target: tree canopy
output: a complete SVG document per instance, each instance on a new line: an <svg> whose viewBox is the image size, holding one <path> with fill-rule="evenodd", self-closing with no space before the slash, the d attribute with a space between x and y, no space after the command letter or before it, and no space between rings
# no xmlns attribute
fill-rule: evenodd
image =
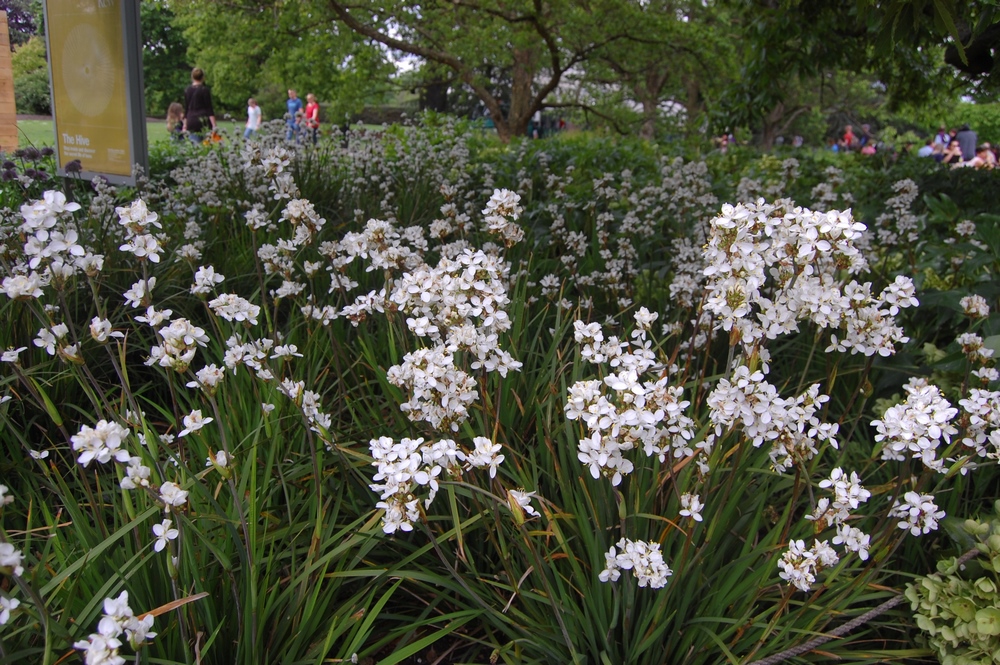
<svg viewBox="0 0 1000 665"><path fill-rule="evenodd" d="M368 107L419 89L422 107L456 110L471 116L490 116L502 141L526 134L533 115L548 108L643 137L749 127L766 147L782 134L840 111L843 106L863 98L892 109L965 96L991 100L1000 87L1000 65L993 53L1000 44L1000 4L965 0L491 0L145 0L141 3L147 109L155 115L180 98L193 66L204 68L218 108L241 115L248 97L255 96L269 118L282 114L288 88L318 95L327 120L341 122ZM1 0L0 8L8 11L13 45L21 45L42 28L39 0ZM35 73L32 83L42 98L44 90Z"/></svg>

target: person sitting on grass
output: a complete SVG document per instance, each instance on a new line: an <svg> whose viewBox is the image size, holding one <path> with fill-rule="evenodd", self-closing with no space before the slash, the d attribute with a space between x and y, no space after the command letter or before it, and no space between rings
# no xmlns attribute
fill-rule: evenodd
<svg viewBox="0 0 1000 665"><path fill-rule="evenodd" d="M989 144L983 144L977 147L975 157L966 164L977 169L985 169L992 170L996 165L996 157L992 152Z"/></svg>

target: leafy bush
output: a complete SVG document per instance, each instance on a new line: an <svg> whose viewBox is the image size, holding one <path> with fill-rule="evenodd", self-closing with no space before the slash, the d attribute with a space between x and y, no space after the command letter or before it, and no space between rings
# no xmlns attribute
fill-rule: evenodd
<svg viewBox="0 0 1000 665"><path fill-rule="evenodd" d="M25 44L15 50L12 56L12 66L14 81L15 102L18 113L27 114L47 115L51 114L50 86L45 42L43 37L34 36Z"/></svg>

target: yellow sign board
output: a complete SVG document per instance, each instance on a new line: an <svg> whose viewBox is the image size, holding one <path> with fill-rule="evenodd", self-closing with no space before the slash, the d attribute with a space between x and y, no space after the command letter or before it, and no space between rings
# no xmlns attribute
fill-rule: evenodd
<svg viewBox="0 0 1000 665"><path fill-rule="evenodd" d="M82 173L118 176L117 180L129 180L134 162L144 163L145 159L136 159L137 150L129 120L134 114L131 104L141 100L129 99L136 88L129 79L136 71L135 55L127 47L132 35L126 35L126 6L131 0L47 0L46 5L46 21L57 150L60 171L64 172L68 164L79 160ZM137 147L144 155L145 145ZM137 69L141 78L141 59Z"/></svg>

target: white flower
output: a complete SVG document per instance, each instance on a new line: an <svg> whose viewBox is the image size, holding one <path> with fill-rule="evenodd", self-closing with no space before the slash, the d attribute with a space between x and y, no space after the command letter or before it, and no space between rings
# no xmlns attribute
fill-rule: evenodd
<svg viewBox="0 0 1000 665"><path fill-rule="evenodd" d="M990 308L986 299L978 295L974 294L969 296L963 297L960 301L960 305L966 315L973 319L989 317Z"/></svg>
<svg viewBox="0 0 1000 665"><path fill-rule="evenodd" d="M704 521L701 512L704 505L700 500L699 495L695 495L688 493L684 493L680 499L682 508L679 512L680 515L691 518L699 522Z"/></svg>
<svg viewBox="0 0 1000 665"><path fill-rule="evenodd" d="M120 482L120 487L125 490L132 490L138 487L148 487L150 483L151 469L141 463L141 457L134 456L129 459L126 469L126 475Z"/></svg>
<svg viewBox="0 0 1000 665"><path fill-rule="evenodd" d="M157 239L153 235L147 234L140 234L134 236L120 246L119 249L125 252L131 253L141 260L147 259L154 263L158 263L160 259L159 254L162 250Z"/></svg>
<svg viewBox="0 0 1000 665"><path fill-rule="evenodd" d="M33 459L38 460L42 460L48 458L50 454L48 450L43 451L29 450L29 454Z"/></svg>
<svg viewBox="0 0 1000 665"><path fill-rule="evenodd" d="M173 313L171 309L160 310L156 310L154 306L148 306L145 313L146 314L134 317L136 321L144 323L153 328L157 328L169 321Z"/></svg>
<svg viewBox="0 0 1000 665"><path fill-rule="evenodd" d="M123 332L113 331L109 320L98 317L94 317L91 322L90 327L90 333L93 339L101 344L107 342L110 337L120 338L124 338Z"/></svg>
<svg viewBox="0 0 1000 665"><path fill-rule="evenodd" d="M74 648L84 651L84 664L89 665L125 665L126 660L120 656L118 650L122 644L117 638L108 638L98 634L91 634L88 639L75 642Z"/></svg>
<svg viewBox="0 0 1000 665"><path fill-rule="evenodd" d="M223 294L209 302L209 306L215 314L228 321L246 322L253 325L257 325L257 318L260 313L260 307L234 294Z"/></svg>
<svg viewBox="0 0 1000 665"><path fill-rule="evenodd" d="M219 385L225 377L225 372L213 364L209 364L196 373L196 380L186 383L186 387L193 388L199 388L209 395L214 395ZM209 418L207 422L212 421Z"/></svg>
<svg viewBox="0 0 1000 665"><path fill-rule="evenodd" d="M206 425L214 421L212 417L204 418L200 410L193 410L190 414L183 417L184 429L178 435L178 437L183 437L190 433L195 432L201 429Z"/></svg>
<svg viewBox="0 0 1000 665"><path fill-rule="evenodd" d="M844 524L837 525L837 534L832 541L835 544L843 544L846 550L857 553L859 557L862 561L866 561L869 557L870 535L864 533L859 529Z"/></svg>
<svg viewBox="0 0 1000 665"><path fill-rule="evenodd" d="M14 496L7 494L9 489L6 485L0 484L0 507L11 504L14 500Z"/></svg>
<svg viewBox="0 0 1000 665"><path fill-rule="evenodd" d="M20 551L15 549L12 544L3 541L0 545L0 572L17 576L23 575L24 569L22 565L23 555Z"/></svg>
<svg viewBox="0 0 1000 665"><path fill-rule="evenodd" d="M181 488L173 482L164 482L160 488L160 500L166 505L168 513L170 507L179 507L184 505L187 499L189 493Z"/></svg>
<svg viewBox="0 0 1000 665"><path fill-rule="evenodd" d="M190 293L196 295L206 295L212 292L217 284L222 283L226 278L222 275L216 273L213 266L200 266L196 272L194 278L194 283L190 289Z"/></svg>
<svg viewBox="0 0 1000 665"><path fill-rule="evenodd" d="M127 462L130 457L129 451L121 446L131 433L128 429L116 423L104 420L100 420L94 428L85 425L81 427L79 433L70 437L73 450L80 452L77 462L86 467L94 460L102 464L109 462L112 458L119 462Z"/></svg>
<svg viewBox="0 0 1000 665"><path fill-rule="evenodd" d="M152 530L157 539L154 543L154 551L159 552L166 548L170 540L174 540L178 537L179 531L175 528L171 528L172 520L168 519L164 519L160 524L153 525Z"/></svg>
<svg viewBox="0 0 1000 665"><path fill-rule="evenodd" d="M0 625L4 625L9 621L11 612L17 609L20 604L19 600L15 598L9 598L4 596L0 596Z"/></svg>
<svg viewBox="0 0 1000 665"><path fill-rule="evenodd" d="M157 633L151 631L154 621L154 616L151 614L147 614L141 619L134 617L129 620L125 626L125 632L128 640L133 649L137 650L141 645L157 635Z"/></svg>
<svg viewBox="0 0 1000 665"><path fill-rule="evenodd" d="M40 298L43 294L42 286L44 285L41 277L37 272L33 271L27 275L15 275L3 278L2 287L2 291L10 298L16 300L29 300L35 298Z"/></svg>
<svg viewBox="0 0 1000 665"><path fill-rule="evenodd" d="M654 312L649 312L645 307L641 307L635 314L634 316L636 323L641 329L646 331L650 330L652 323L656 321L658 317L658 313Z"/></svg>
<svg viewBox="0 0 1000 665"><path fill-rule="evenodd" d="M1 359L2 359L2 362L19 363L19 356L21 352L25 351L28 347L20 347L15 349L13 348L9 348L3 352Z"/></svg>
<svg viewBox="0 0 1000 665"><path fill-rule="evenodd" d="M156 282L156 277L149 277L148 280L140 280L132 285L129 290L124 293L125 302L134 309L148 305L146 301L151 295L152 290Z"/></svg>
<svg viewBox="0 0 1000 665"><path fill-rule="evenodd" d="M539 517L539 512L530 505L530 500L537 494L534 492L528 492L521 490L508 490L508 496L513 500L512 505L515 504L521 508L527 515L534 517Z"/></svg>
<svg viewBox="0 0 1000 665"><path fill-rule="evenodd" d="M209 456L206 460L206 467L217 466L221 468L227 468L229 464L232 460L232 456L227 454L224 450L219 450L214 457Z"/></svg>
<svg viewBox="0 0 1000 665"><path fill-rule="evenodd" d="M516 193L506 189L494 189L493 193L485 208L481 213L486 216L491 216L495 215L503 217L508 217L517 220L523 209L519 206L520 196Z"/></svg>
<svg viewBox="0 0 1000 665"><path fill-rule="evenodd" d="M485 437L475 437L474 442L476 447L473 453L467 457L467 461L474 467L480 468L489 467L489 474L492 479L496 476L497 468L505 459L504 455L498 454L502 449L502 445L494 442Z"/></svg>

